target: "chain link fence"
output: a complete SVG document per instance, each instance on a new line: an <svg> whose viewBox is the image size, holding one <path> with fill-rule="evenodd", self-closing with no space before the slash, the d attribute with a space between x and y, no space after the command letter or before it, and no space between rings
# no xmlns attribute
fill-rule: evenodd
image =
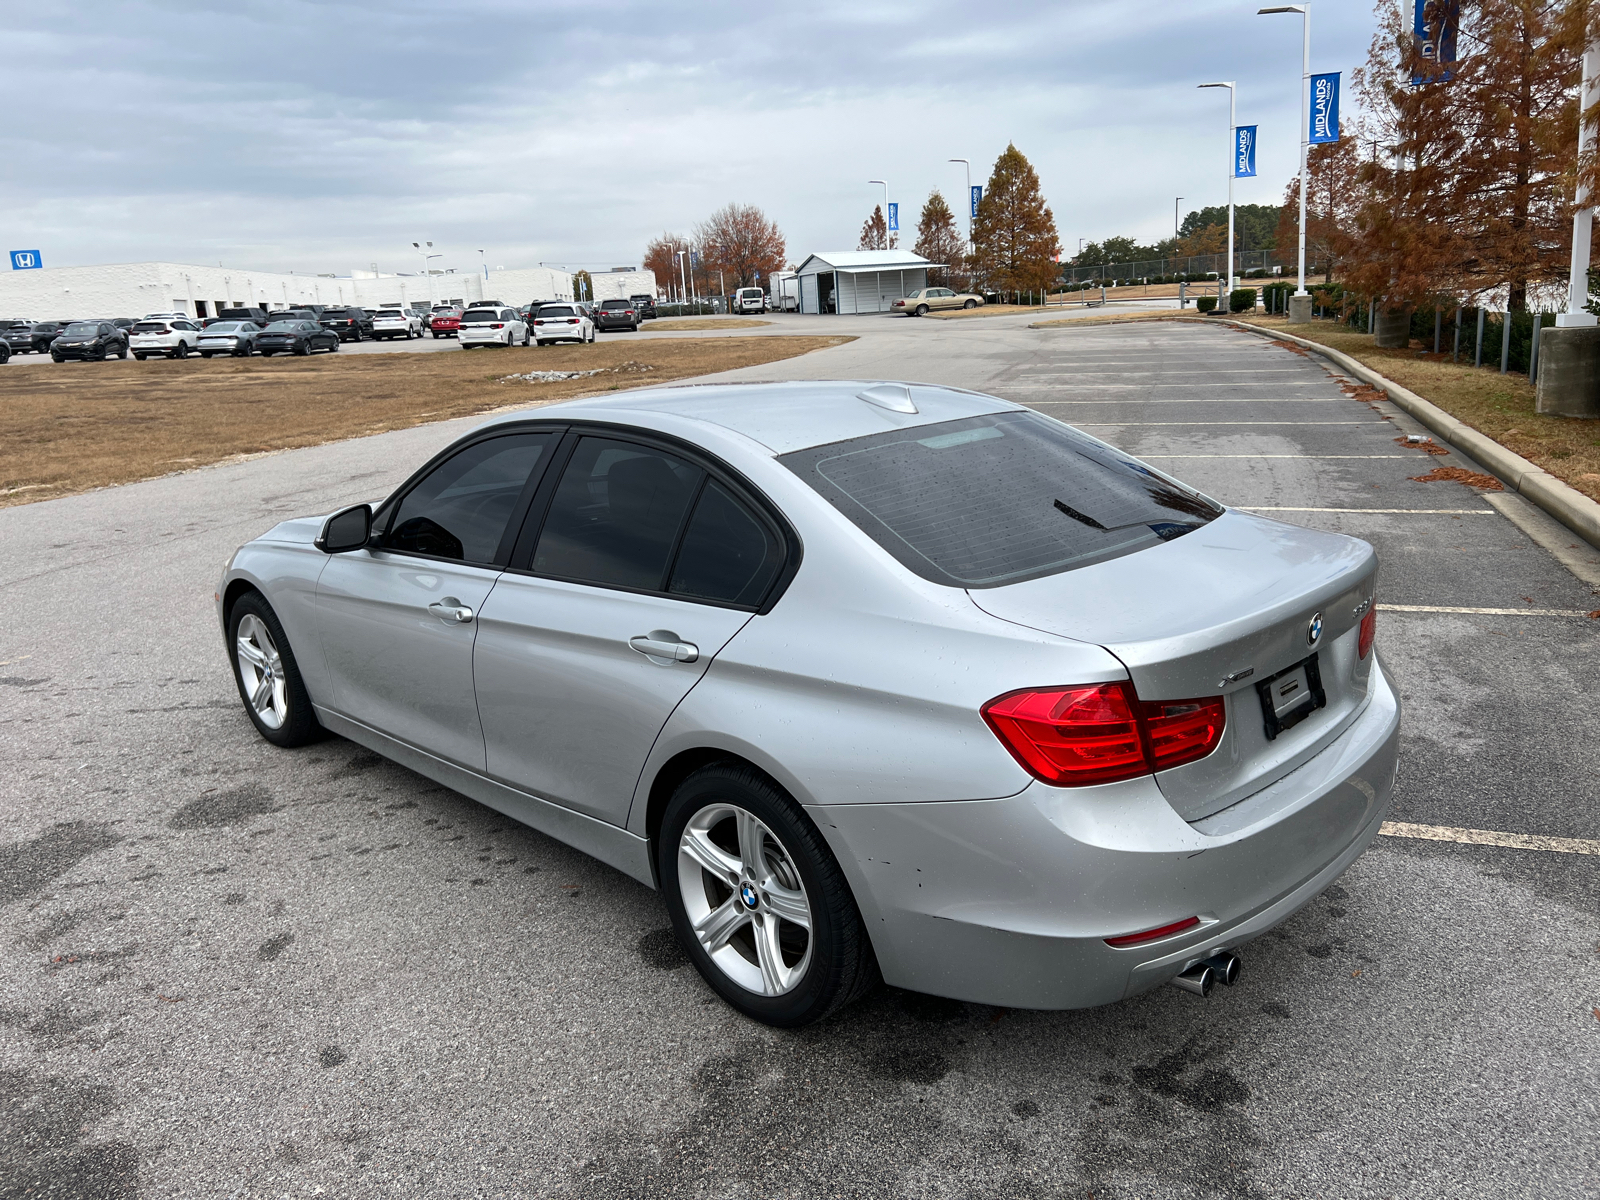
<svg viewBox="0 0 1600 1200"><path fill-rule="evenodd" d="M1184 256L1132 262L1063 268L1061 280L1067 288L1113 286L1120 282L1194 282L1227 274L1227 256L1223 253L1208 255ZM1293 274L1297 269L1298 258L1287 258L1274 251L1239 251L1234 255L1236 276L1247 278L1270 277L1280 274Z"/></svg>

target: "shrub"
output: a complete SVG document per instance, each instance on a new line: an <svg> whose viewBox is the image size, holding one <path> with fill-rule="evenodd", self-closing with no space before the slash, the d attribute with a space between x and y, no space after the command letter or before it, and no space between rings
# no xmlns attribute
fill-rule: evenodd
<svg viewBox="0 0 1600 1200"><path fill-rule="evenodd" d="M1217 298L1214 296L1201 296L1196 299L1196 307L1198 312L1203 313L1211 313L1217 308Z"/></svg>
<svg viewBox="0 0 1600 1200"><path fill-rule="evenodd" d="M1255 288L1238 288L1229 293L1229 311L1236 313L1254 310L1258 294Z"/></svg>

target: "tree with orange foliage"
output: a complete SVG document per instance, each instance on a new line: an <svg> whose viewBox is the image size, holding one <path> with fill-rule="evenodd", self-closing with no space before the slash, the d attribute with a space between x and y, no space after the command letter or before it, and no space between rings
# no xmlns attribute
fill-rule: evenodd
<svg viewBox="0 0 1600 1200"><path fill-rule="evenodd" d="M759 279L770 279L772 272L784 269L786 258L786 242L779 228L757 206L729 203L695 228L695 237L700 249L701 264L708 278L721 271L729 287L753 286Z"/></svg>
<svg viewBox="0 0 1600 1200"><path fill-rule="evenodd" d="M1343 135L1338 142L1311 145L1307 163L1308 188L1306 257L1308 274L1322 273L1332 280L1345 250L1362 193L1357 138ZM1280 258L1296 254L1299 216L1299 179L1296 175L1287 186L1275 233L1275 242Z"/></svg>
<svg viewBox="0 0 1600 1200"><path fill-rule="evenodd" d="M958 278L965 279L964 263L966 258L965 239L958 227L953 214L939 189L935 189L924 204L919 220L914 252L937 266L928 270L929 282L936 285L948 285Z"/></svg>
<svg viewBox="0 0 1600 1200"><path fill-rule="evenodd" d="M1060 273L1058 235L1051 210L1045 202L1037 174L1023 154L1011 143L996 161L973 223L973 262L984 287L1004 291L1045 290L1057 281Z"/></svg>
<svg viewBox="0 0 1600 1200"><path fill-rule="evenodd" d="M689 242L684 236L669 232L665 232L648 244L643 259L644 268L654 273L658 288L667 288L679 279L678 265L675 255L678 250L686 248Z"/></svg>
<svg viewBox="0 0 1600 1200"><path fill-rule="evenodd" d="M881 205L877 205L868 219L864 222L858 244L858 250L862 251L891 249L895 248L896 238L888 232L886 219Z"/></svg>

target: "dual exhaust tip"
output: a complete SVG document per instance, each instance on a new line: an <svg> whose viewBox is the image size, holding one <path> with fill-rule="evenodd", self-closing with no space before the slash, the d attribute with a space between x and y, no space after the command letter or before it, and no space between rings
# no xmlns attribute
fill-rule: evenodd
<svg viewBox="0 0 1600 1200"><path fill-rule="evenodd" d="M1193 965L1171 980L1175 986L1200 996L1207 996L1218 982L1230 987L1237 981L1241 967L1241 959L1231 952L1224 951Z"/></svg>

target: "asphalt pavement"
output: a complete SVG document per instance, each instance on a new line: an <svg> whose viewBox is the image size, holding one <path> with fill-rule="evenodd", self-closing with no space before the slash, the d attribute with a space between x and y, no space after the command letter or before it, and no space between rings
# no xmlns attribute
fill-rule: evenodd
<svg viewBox="0 0 1600 1200"><path fill-rule="evenodd" d="M606 867L339 739L283 752L258 739L239 707L210 597L232 548L284 517L377 497L472 421L440 424L252 460L0 512L0 1022L0 1196L1119 1197L1370 1197L1593 1196L1600 1162L1600 855L1570 851L1600 842L1600 620L1600 559L1517 497L1411 477L1470 461L1401 445L1418 428L1389 404L1352 397L1320 361L1227 328L1171 323L1028 330L1024 317L945 322L834 318L853 343L715 378L896 378L991 390L1080 425L1233 505L1370 539L1380 551L1378 647L1406 703L1395 819L1435 831L1427 839L1385 836L1321 899L1245 950L1241 982L1204 1000L1171 988L1096 1010L1052 1014L996 1009L885 989L819 1027L787 1034L747 1022L718 1002L674 948L658 897ZM785 318L771 332L807 332L828 318ZM1526 849L1516 836L1573 840Z"/></svg>

